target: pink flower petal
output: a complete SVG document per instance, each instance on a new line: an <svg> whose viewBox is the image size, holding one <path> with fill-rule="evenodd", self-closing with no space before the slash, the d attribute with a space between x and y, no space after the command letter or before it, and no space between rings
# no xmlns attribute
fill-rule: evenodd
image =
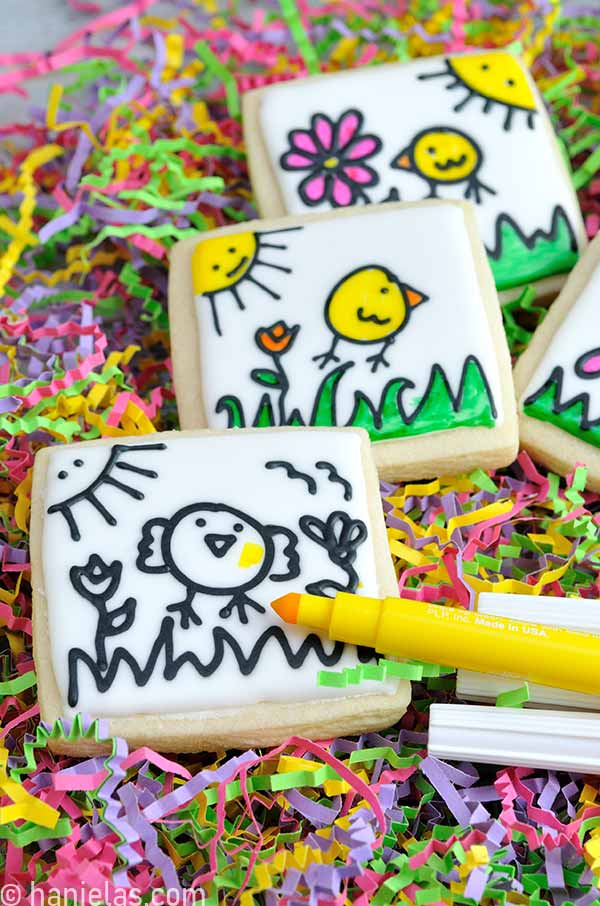
<svg viewBox="0 0 600 906"><path fill-rule="evenodd" d="M365 136L360 139L349 149L345 152L344 157L351 160L356 160L371 156L380 149L380 142L373 136Z"/></svg>
<svg viewBox="0 0 600 906"><path fill-rule="evenodd" d="M337 205L342 206L349 206L352 202L352 193L350 187L342 180L336 176L334 179L333 188L333 198Z"/></svg>
<svg viewBox="0 0 600 906"><path fill-rule="evenodd" d="M313 138L309 132L298 130L291 133L290 140L291 145L297 149L313 154L317 154L318 150Z"/></svg>
<svg viewBox="0 0 600 906"><path fill-rule="evenodd" d="M582 365L581 370L587 374L591 374L600 371L600 353L586 360Z"/></svg>
<svg viewBox="0 0 600 906"><path fill-rule="evenodd" d="M309 200L313 202L317 202L323 198L325 191L325 179L323 175L320 174L307 180L303 184L304 193Z"/></svg>
<svg viewBox="0 0 600 906"><path fill-rule="evenodd" d="M322 115L318 114L314 117L313 122L314 130L324 150L330 150L333 142L333 131L331 121Z"/></svg>
<svg viewBox="0 0 600 906"><path fill-rule="evenodd" d="M343 169L344 174L352 181L358 184L367 185L372 183L374 175L370 169L360 166L344 166Z"/></svg>
<svg viewBox="0 0 600 906"><path fill-rule="evenodd" d="M308 157L295 152L288 152L283 156L282 163L284 168L301 169L309 168L314 166L314 160Z"/></svg>
<svg viewBox="0 0 600 906"><path fill-rule="evenodd" d="M359 114L355 111L347 111L342 117L339 122L338 129L338 147L343 148L349 143L356 133L361 122Z"/></svg>

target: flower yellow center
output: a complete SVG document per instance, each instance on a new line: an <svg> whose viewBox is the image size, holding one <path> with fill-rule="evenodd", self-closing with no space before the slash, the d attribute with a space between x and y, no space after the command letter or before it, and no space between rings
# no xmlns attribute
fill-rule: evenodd
<svg viewBox="0 0 600 906"><path fill-rule="evenodd" d="M330 168L334 168L339 165L339 160L337 157L333 156L324 161L324 167L330 169Z"/></svg>

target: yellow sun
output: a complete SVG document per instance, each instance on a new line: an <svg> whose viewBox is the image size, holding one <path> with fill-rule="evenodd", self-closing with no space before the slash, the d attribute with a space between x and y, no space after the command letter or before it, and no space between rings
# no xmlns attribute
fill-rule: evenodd
<svg viewBox="0 0 600 906"><path fill-rule="evenodd" d="M239 309L244 311L245 307L237 288L244 282L253 283L273 299L281 299L280 295L255 278L253 271L258 266L266 267L289 273L291 268L262 260L259 256L262 249L288 250L286 245L263 241L264 236L298 230L302 227L294 227L285 229L268 231L259 233L250 231L227 234L200 241L194 250L192 258L192 273L194 294L204 296L209 300L215 329L218 335L222 335L215 299L221 294L230 293L237 303Z"/></svg>
<svg viewBox="0 0 600 906"><path fill-rule="evenodd" d="M456 56L445 60L445 68L441 71L417 76L422 81L443 77L450 77L451 81L446 87L451 90L458 88L466 89L467 95L452 109L458 113L476 96L484 101L483 112L488 113L496 103L506 109L504 129L510 130L515 111L523 111L526 115L528 128L533 128L536 109L536 99L526 75L521 66L512 54L501 52L491 52Z"/></svg>

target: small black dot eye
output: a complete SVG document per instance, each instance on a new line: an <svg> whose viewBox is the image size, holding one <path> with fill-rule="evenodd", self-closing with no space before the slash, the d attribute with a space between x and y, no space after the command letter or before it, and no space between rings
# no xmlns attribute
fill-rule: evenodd
<svg viewBox="0 0 600 906"><path fill-rule="evenodd" d="M485 63L484 62L481 66L481 69L484 71L488 71L490 68L489 64Z"/></svg>
<svg viewBox="0 0 600 906"><path fill-rule="evenodd" d="M388 287L381 287L380 289L380 293L383 294L388 294L390 290L389 289Z"/></svg>
<svg viewBox="0 0 600 906"><path fill-rule="evenodd" d="M515 84L515 80L511 78L510 78L506 80L506 85L510 87L513 87Z"/></svg>
<svg viewBox="0 0 600 906"><path fill-rule="evenodd" d="M64 470L61 470L58 474L58 478L62 480L67 478L68 476L68 472Z"/></svg>
<svg viewBox="0 0 600 906"><path fill-rule="evenodd" d="M232 254L236 252L238 250L234 247L230 247L229 249L228 247L228 252Z"/></svg>
<svg viewBox="0 0 600 906"><path fill-rule="evenodd" d="M74 460L73 465L76 467L82 467L84 464L83 460L79 459L75 459L77 460Z"/></svg>
<svg viewBox="0 0 600 906"><path fill-rule="evenodd" d="M212 267L212 268L214 271L218 271L220 269L220 265L218 264L214 264Z"/></svg>
<svg viewBox="0 0 600 906"><path fill-rule="evenodd" d="M235 523L233 527L234 531L239 533L239 532L243 531L244 526L240 523Z"/></svg>
<svg viewBox="0 0 600 906"><path fill-rule="evenodd" d="M434 146L430 146L427 148L427 152L431 155L435 155L436 153L436 149Z"/></svg>
<svg viewBox="0 0 600 906"><path fill-rule="evenodd" d="M202 518L198 518L195 523L198 527L202 527L206 526L206 520Z"/></svg>

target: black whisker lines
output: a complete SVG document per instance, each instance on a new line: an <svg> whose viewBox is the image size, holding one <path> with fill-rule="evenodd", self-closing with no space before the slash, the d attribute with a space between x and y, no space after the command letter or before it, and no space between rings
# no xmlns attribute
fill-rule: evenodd
<svg viewBox="0 0 600 906"><path fill-rule="evenodd" d="M315 479L310 475L298 470L288 461L279 460L281 461L270 461L265 464L265 468L270 470L278 468L284 469L289 479L298 479L303 481L306 483L308 491L311 495L316 495L317 491L317 487Z"/></svg>
<svg viewBox="0 0 600 906"><path fill-rule="evenodd" d="M344 501L352 501L353 491L352 484L340 475L337 469L331 462L325 461L318 461L316 464L316 468L328 471L328 480L333 483L337 483L342 486L344 493Z"/></svg>
<svg viewBox="0 0 600 906"><path fill-rule="evenodd" d="M103 485L107 485L136 500L144 499L143 492L119 480L112 475L112 471L117 468L137 475L141 478L157 479L158 475L156 471L144 468L122 460L125 455L147 451L167 449L165 443L154 443L152 444L116 444L112 446L106 463L97 477L83 490L48 508L47 514L61 513L67 524L71 539L78 542L82 537L73 510L79 503L88 502L100 515L107 525L116 526L117 519L95 494ZM79 459L73 463L81 467L83 462ZM59 477L64 478L69 474L60 472Z"/></svg>

